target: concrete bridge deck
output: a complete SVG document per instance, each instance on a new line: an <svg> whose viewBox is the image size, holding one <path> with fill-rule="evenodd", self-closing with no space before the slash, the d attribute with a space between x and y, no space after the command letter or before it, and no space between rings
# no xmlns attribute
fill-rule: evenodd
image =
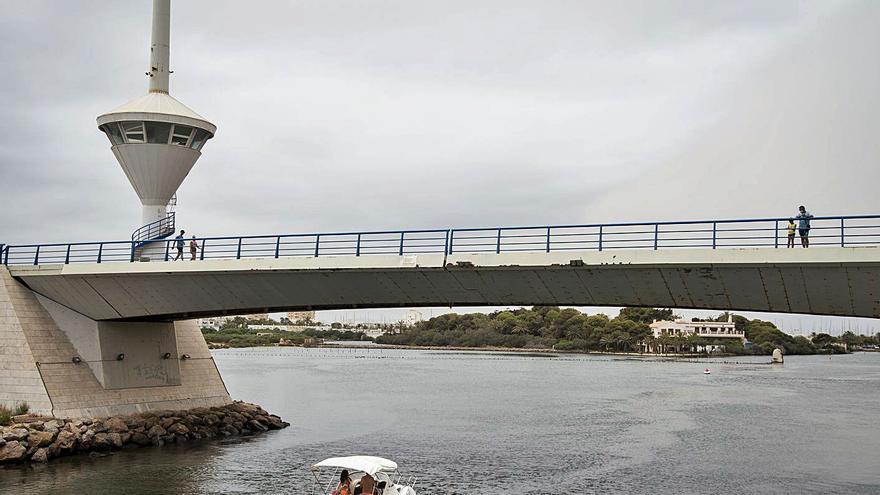
<svg viewBox="0 0 880 495"><path fill-rule="evenodd" d="M259 258L137 263L92 263L8 266L11 274L35 292L95 320L169 321L219 315L274 311L433 306L558 305L597 306L645 306L725 310L729 309L880 318L880 247L866 247L826 247L819 249L768 249L764 248L529 252Z"/></svg>

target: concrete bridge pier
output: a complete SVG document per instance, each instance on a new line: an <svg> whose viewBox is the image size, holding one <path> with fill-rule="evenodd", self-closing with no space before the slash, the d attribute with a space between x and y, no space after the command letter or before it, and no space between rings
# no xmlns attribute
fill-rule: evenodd
<svg viewBox="0 0 880 495"><path fill-rule="evenodd" d="M182 409L228 404L231 400L196 322L192 320L169 322L112 322L96 321L35 293L13 278L5 266L0 266L0 404L12 407L25 401L33 412L59 417L106 416L164 409Z"/></svg>

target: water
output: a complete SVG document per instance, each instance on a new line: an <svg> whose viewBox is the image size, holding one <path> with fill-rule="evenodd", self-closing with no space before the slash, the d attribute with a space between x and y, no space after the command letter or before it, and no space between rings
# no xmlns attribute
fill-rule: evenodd
<svg viewBox="0 0 880 495"><path fill-rule="evenodd" d="M391 457L407 472L418 475L419 494L549 493L880 493L880 393L880 354L789 357L783 367L760 364L769 358L735 358L743 364L648 361L600 356L555 356L397 350L277 348L215 351L216 360L233 397L259 403L292 423L291 428L247 439L125 451L103 458L73 457L42 465L0 469L0 490L20 494L53 493L254 493L302 493L309 480L307 465L329 456L359 453ZM701 373L707 365L713 374Z"/></svg>

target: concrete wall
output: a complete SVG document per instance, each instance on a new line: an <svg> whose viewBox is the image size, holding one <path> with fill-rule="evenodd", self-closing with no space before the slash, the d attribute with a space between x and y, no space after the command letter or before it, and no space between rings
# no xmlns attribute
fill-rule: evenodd
<svg viewBox="0 0 880 495"><path fill-rule="evenodd" d="M643 306L880 317L880 248L824 248L810 249L695 249L582 251L400 256L342 256L136 263L118 263L12 267L13 273L37 292L98 320L136 319L154 321L273 311L386 307L512 305Z"/></svg>
<svg viewBox="0 0 880 495"><path fill-rule="evenodd" d="M104 358L104 379L112 388L104 387L88 363L74 363L71 358L82 355L64 329L73 329L66 317L57 322L31 291L13 279L4 267L0 267L0 349L3 358L0 367L4 372L0 378L0 403L10 405L27 400L33 411L60 417L101 416L164 409L178 409L225 404L231 401L195 320L160 324L156 328L146 324L100 323L94 327L109 325L106 333L98 332L98 344L105 352L91 351L89 355ZM161 376L161 371L143 369L143 363L157 362L162 350L176 348L173 360L179 368L179 376L173 380ZM71 335L84 351L96 340L87 336L88 324L71 331ZM117 363L114 357L120 350L126 354L126 360ZM192 359L178 360L180 354L188 354ZM127 327L133 330L130 336L124 335ZM154 386L159 381L166 386ZM140 365L141 372L134 371Z"/></svg>

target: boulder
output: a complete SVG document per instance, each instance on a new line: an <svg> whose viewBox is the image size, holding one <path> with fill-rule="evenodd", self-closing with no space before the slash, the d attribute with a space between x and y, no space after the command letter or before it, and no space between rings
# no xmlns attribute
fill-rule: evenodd
<svg viewBox="0 0 880 495"><path fill-rule="evenodd" d="M102 432L95 434L93 447L97 450L108 450L116 448L121 448L123 445L121 434L113 432Z"/></svg>
<svg viewBox="0 0 880 495"><path fill-rule="evenodd" d="M180 417L170 416L161 420L161 422L159 423L161 427L165 428L166 430L172 425L180 420Z"/></svg>
<svg viewBox="0 0 880 495"><path fill-rule="evenodd" d="M174 434L183 435L187 434L191 430L181 423L175 423L166 430L170 433Z"/></svg>
<svg viewBox="0 0 880 495"><path fill-rule="evenodd" d="M259 421L255 420L249 420L248 425L252 430L257 431L264 432L262 431L267 431L269 428Z"/></svg>
<svg viewBox="0 0 880 495"><path fill-rule="evenodd" d="M145 434L141 432L135 432L131 434L130 442L142 446L147 446L152 443L149 437Z"/></svg>
<svg viewBox="0 0 880 495"><path fill-rule="evenodd" d="M40 448L31 456L30 460L33 462L48 462L48 454L46 448Z"/></svg>
<svg viewBox="0 0 880 495"><path fill-rule="evenodd" d="M0 463L6 463L17 462L23 459L27 450L18 440L10 440L2 447L0 447Z"/></svg>
<svg viewBox="0 0 880 495"><path fill-rule="evenodd" d="M123 433L128 431L129 429L125 421L117 417L113 417L105 421L104 423L107 428L110 432L119 433Z"/></svg>
<svg viewBox="0 0 880 495"><path fill-rule="evenodd" d="M152 439L159 438L167 434L166 429L159 425L155 425L148 430L147 435Z"/></svg>
<svg viewBox="0 0 880 495"><path fill-rule="evenodd" d="M74 448L77 439L76 434L68 431L61 431L58 435L56 439L56 443L62 451L70 451Z"/></svg>
<svg viewBox="0 0 880 495"><path fill-rule="evenodd" d="M3 439L8 442L13 441L22 441L26 439L29 433L29 431L25 428L18 427L14 427L3 433Z"/></svg>
<svg viewBox="0 0 880 495"><path fill-rule="evenodd" d="M35 447L39 448L48 446L52 443L56 436L54 433L47 431L32 431L28 437L28 441L31 447Z"/></svg>

